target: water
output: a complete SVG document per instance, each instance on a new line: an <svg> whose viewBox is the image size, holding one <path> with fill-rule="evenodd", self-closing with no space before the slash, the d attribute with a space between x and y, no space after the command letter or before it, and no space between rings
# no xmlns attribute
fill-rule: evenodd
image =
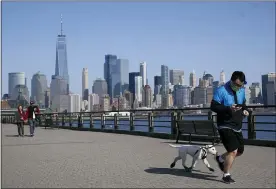
<svg viewBox="0 0 276 189"><path fill-rule="evenodd" d="M267 130L271 132L263 131L256 131L256 137L257 139L266 140L276 140L276 126L275 121L276 123L276 117L274 116L256 116L256 130ZM166 133L171 134L171 121L170 123L171 118L169 116L167 117L158 117L154 118L153 122L154 130L153 132L158 133ZM134 129L135 131L139 131L148 132L148 122L146 118L141 118L138 120L134 120ZM129 120L119 120L118 123L118 130L125 130L130 131ZM201 116L184 116L184 120L207 120L208 118L207 116L203 116L199 115ZM105 121L105 129L114 129L114 121L113 119L109 119ZM242 126L244 138L248 138L247 125L247 123L243 123L243 128ZM101 123L100 119L94 119L94 128L100 129L101 127ZM90 126L90 121L88 120L84 120L83 125L84 128L89 128ZM72 127L76 127L79 125L78 124L77 120L76 120L72 122ZM261 122L269 122L270 124L259 123ZM243 122L247 122L247 118L245 118ZM65 127L70 125L67 123L65 123ZM162 121L164 122L159 122ZM60 125L61 127L61 122Z"/></svg>

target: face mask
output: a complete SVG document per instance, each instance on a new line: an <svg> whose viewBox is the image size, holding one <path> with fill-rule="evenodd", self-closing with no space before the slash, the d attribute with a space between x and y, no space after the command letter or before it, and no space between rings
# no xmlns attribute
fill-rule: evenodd
<svg viewBox="0 0 276 189"><path fill-rule="evenodd" d="M231 84L231 89L236 92L239 90L239 87L238 87L232 83Z"/></svg>

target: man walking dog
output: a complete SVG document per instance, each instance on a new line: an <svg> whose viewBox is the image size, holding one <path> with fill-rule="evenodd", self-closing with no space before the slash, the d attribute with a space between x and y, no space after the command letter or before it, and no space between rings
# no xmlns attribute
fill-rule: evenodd
<svg viewBox="0 0 276 189"><path fill-rule="evenodd" d="M245 104L245 91L243 86L247 83L245 79L245 74L240 71L234 71L231 77L231 80L222 86L218 87L215 92L211 104L211 110L217 113L217 125L221 140L227 152L219 156L219 155L216 156L216 160L221 170L224 172L222 180L226 183L230 184L235 182L231 177L229 172L236 157L241 155L244 151L244 144L242 132L242 121L244 117L249 115L248 111Z"/></svg>

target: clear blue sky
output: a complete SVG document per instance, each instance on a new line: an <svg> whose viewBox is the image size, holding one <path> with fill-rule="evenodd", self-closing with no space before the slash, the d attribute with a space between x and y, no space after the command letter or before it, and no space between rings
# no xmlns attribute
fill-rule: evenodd
<svg viewBox="0 0 276 189"><path fill-rule="evenodd" d="M169 2L92 2L2 2L2 74L3 72L2 92L8 92L8 73L20 71L25 72L28 79L28 86L30 91L31 76L39 70L47 75L49 86L51 75L54 75L56 38L60 30L60 14L63 13L64 32L67 36L68 62L71 85L70 86L72 92L81 94L81 78L82 68L87 67L89 71L89 91L96 77L103 77L103 71L104 55L108 53L116 54L120 58L127 58L130 62L130 71L139 71L139 61L146 61L148 66L148 73L149 83L153 85L153 76L160 74L162 64L168 65L170 69L183 69L185 73L185 81L188 85L188 77L190 72L195 69L197 76L201 76L205 70L213 75L217 80L222 67L226 72L226 79L229 79L231 72L235 70L243 70L246 74L248 82L261 81L261 75L275 70L275 2Z"/></svg>

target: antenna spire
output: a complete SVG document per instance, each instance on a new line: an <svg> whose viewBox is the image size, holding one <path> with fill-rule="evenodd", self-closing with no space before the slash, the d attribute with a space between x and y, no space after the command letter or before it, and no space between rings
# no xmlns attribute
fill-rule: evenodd
<svg viewBox="0 0 276 189"><path fill-rule="evenodd" d="M63 35L62 32L63 34L62 21L62 13L61 16L61 35Z"/></svg>

